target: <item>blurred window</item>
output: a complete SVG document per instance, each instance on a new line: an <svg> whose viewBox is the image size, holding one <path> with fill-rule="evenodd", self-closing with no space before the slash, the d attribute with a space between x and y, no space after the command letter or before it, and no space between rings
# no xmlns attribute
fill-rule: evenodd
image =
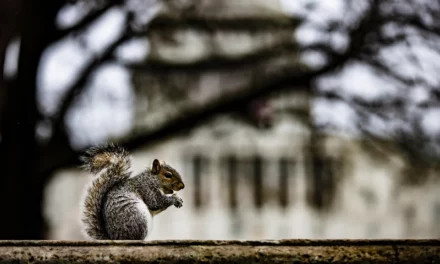
<svg viewBox="0 0 440 264"><path fill-rule="evenodd" d="M208 186L204 186L208 181L207 177L206 176L208 168L208 160L207 158L202 156L203 155L195 155L192 159L193 178L194 180L193 184L194 196L193 195L194 201L194 205L196 208L200 208L206 204L206 203L209 198L210 197L203 197L202 199L202 196L207 196L203 194L203 188L208 188Z"/></svg>
<svg viewBox="0 0 440 264"><path fill-rule="evenodd" d="M341 162L334 158L326 157L312 157L312 163L311 174L308 175L309 180L308 195L308 199L312 206L320 210L329 209L332 204L335 192L336 187L337 175L342 173L341 166Z"/></svg>
<svg viewBox="0 0 440 264"><path fill-rule="evenodd" d="M235 210L237 207L237 186L238 182L237 177L238 162L236 157L232 155L226 158L227 174L228 183L229 205L232 210Z"/></svg>
<svg viewBox="0 0 440 264"><path fill-rule="evenodd" d="M279 160L279 197L279 202L282 208L287 208L289 204L289 195L290 193L288 188L292 186L290 181L293 179L294 173L294 165L295 165L294 161L288 159L288 158L284 157Z"/></svg>
<svg viewBox="0 0 440 264"><path fill-rule="evenodd" d="M264 166L263 162L264 162L260 156L255 156L253 159L253 185L254 193L253 191L254 199L254 204L257 208L261 208L263 204L264 199L263 182L263 166Z"/></svg>

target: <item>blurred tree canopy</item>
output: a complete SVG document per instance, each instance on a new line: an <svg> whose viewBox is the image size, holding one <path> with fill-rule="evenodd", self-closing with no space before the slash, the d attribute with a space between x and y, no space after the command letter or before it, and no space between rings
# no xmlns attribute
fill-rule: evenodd
<svg viewBox="0 0 440 264"><path fill-rule="evenodd" d="M0 203L5 213L1 217L0 239L41 239L46 236L41 206L44 184L57 169L78 165L78 156L82 152L71 147L66 120L68 111L83 92L91 76L101 64L111 60L133 69L140 66L119 61L114 52L125 42L154 30L165 30L175 27L200 27L211 31L224 29L266 27L295 29L299 24L303 29L316 31L321 38L298 42L299 45L283 47L279 50L263 51L256 59L232 61L210 61L176 65L161 64L152 59L143 66L164 74L171 74L176 71L191 71L212 67L227 67L234 65L263 63L276 52L282 57L285 50L294 50L299 56L311 57L320 63L303 68L293 67L282 67L272 72L270 79L258 78L248 87L210 97L190 111L184 111L164 120L158 125L123 140L123 144L130 149L186 131L218 114L242 109L243 105L278 91L292 89L304 89L312 93L316 100L345 102L357 115L356 130L365 137L389 137L401 143L415 161L423 157L438 157L440 135L432 136L424 129L421 118L428 110L438 108L440 100L440 80L438 76L440 52L440 2L436 0L368 0L358 1L342 0L343 14L322 20L314 14L319 7L319 1L303 1L302 11L295 14L286 22L272 24L264 20L235 21L227 18L204 15L205 0L183 1L161 1L170 11L172 16L157 16L150 22L144 14L160 1L100 0L89 1L73 0L67 1L5 0L0 2L0 65L4 65L8 46L18 39L20 48L16 74L8 77L0 70L0 161L2 169L0 181ZM125 24L118 37L103 50L96 53L76 75L58 104L56 114L45 114L37 103L37 79L44 52L64 39L81 43L81 37L90 25L112 8L123 9L125 16ZM367 68L380 78L393 83L398 89L393 93L370 98L334 88L339 85L331 79L354 65L360 65ZM77 20L67 26L60 26L57 15L67 7L78 7L82 12ZM39 140L35 133L40 122L50 123L51 135L46 141ZM318 130L332 130L332 123L316 122ZM414 100L415 90L426 95L423 99ZM358 82L353 79L353 90L357 89Z"/></svg>

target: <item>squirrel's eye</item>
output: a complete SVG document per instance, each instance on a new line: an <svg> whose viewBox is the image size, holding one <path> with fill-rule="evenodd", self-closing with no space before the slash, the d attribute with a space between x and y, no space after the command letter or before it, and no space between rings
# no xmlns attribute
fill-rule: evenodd
<svg viewBox="0 0 440 264"><path fill-rule="evenodd" d="M169 172L167 172L163 175L167 178L172 178L172 174Z"/></svg>

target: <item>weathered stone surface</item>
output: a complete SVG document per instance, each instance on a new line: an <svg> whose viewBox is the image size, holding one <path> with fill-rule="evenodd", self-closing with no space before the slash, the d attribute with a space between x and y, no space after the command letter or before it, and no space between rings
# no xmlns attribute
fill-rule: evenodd
<svg viewBox="0 0 440 264"><path fill-rule="evenodd" d="M0 241L0 263L440 263L440 240L281 240L279 241L155 241L145 242L109 241Z"/></svg>

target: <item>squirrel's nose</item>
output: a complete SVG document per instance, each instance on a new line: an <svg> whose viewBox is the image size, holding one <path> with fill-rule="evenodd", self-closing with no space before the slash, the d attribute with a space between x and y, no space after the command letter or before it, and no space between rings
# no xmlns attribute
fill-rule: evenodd
<svg viewBox="0 0 440 264"><path fill-rule="evenodd" d="M183 190L185 186L184 183L180 183L179 187L180 191L182 188Z"/></svg>

